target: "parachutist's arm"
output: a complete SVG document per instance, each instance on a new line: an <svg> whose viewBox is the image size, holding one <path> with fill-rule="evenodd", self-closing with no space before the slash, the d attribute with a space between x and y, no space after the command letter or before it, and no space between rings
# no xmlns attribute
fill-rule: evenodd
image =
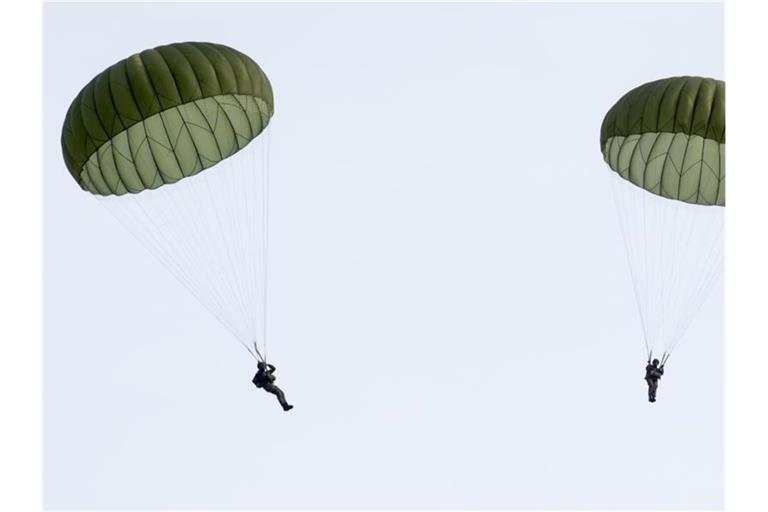
<svg viewBox="0 0 768 512"><path fill-rule="evenodd" d="M274 372L276 370L275 366L271 364L267 364L268 369L269 367L269 372Z"/></svg>

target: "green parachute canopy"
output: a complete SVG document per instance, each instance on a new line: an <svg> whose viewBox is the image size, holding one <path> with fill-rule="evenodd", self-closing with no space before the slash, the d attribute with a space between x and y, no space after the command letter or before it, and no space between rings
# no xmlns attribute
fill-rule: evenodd
<svg viewBox="0 0 768 512"><path fill-rule="evenodd" d="M699 205L725 205L725 83L716 79L686 76L662 79L641 85L627 93L609 110L602 122L600 144L604 158L612 170L628 181L656 195Z"/></svg>
<svg viewBox="0 0 768 512"><path fill-rule="evenodd" d="M200 42L172 43L141 52L120 61L100 73L83 88L69 107L63 127L61 140L65 162L71 174L83 189L98 195L122 195L128 192L135 193L173 183L211 167L242 149L265 129L274 111L272 88L266 76L257 64L247 56L224 45Z"/></svg>

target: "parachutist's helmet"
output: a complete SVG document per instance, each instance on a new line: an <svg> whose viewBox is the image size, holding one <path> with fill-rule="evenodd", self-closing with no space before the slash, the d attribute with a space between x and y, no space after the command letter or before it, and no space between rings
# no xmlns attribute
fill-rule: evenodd
<svg viewBox="0 0 768 512"><path fill-rule="evenodd" d="M260 370L262 370L266 368L266 363L263 361L259 361L257 364L257 368Z"/></svg>
<svg viewBox="0 0 768 512"><path fill-rule="evenodd" d="M653 359L652 363L654 366L658 366L659 364L659 360L657 359Z"/></svg>

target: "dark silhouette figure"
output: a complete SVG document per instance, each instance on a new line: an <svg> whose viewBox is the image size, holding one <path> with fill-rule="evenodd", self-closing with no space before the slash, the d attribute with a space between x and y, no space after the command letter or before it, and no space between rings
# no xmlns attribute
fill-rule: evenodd
<svg viewBox="0 0 768 512"><path fill-rule="evenodd" d="M658 385L660 379L664 373L664 365L659 366L659 359L654 359L650 361L646 367L645 379L648 385L648 396L649 402L655 402Z"/></svg>
<svg viewBox="0 0 768 512"><path fill-rule="evenodd" d="M259 361L257 365L258 370L252 381L257 388L261 388L270 393L275 395L280 403L284 411L287 411L293 408L293 405L288 404L283 391L273 383L277 378L274 376L275 366Z"/></svg>

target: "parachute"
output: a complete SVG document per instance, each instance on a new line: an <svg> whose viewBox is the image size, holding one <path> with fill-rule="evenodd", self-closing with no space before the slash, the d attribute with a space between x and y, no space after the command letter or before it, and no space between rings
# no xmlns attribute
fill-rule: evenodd
<svg viewBox="0 0 768 512"><path fill-rule="evenodd" d="M263 71L249 56L227 46L204 42L172 43L137 53L109 67L87 83L70 105L63 125L61 141L65 165L80 187L98 198L134 236L142 242L244 346L255 358L266 359L266 319L268 216L268 142L265 131L274 112L272 86Z"/></svg>
<svg viewBox="0 0 768 512"><path fill-rule="evenodd" d="M725 191L725 85L722 81L706 78L685 76L668 78L647 83L628 92L606 114L601 127L600 146L605 161L612 171L611 186L630 270L647 356L658 354L664 363L682 337L714 285L722 274Z"/></svg>

